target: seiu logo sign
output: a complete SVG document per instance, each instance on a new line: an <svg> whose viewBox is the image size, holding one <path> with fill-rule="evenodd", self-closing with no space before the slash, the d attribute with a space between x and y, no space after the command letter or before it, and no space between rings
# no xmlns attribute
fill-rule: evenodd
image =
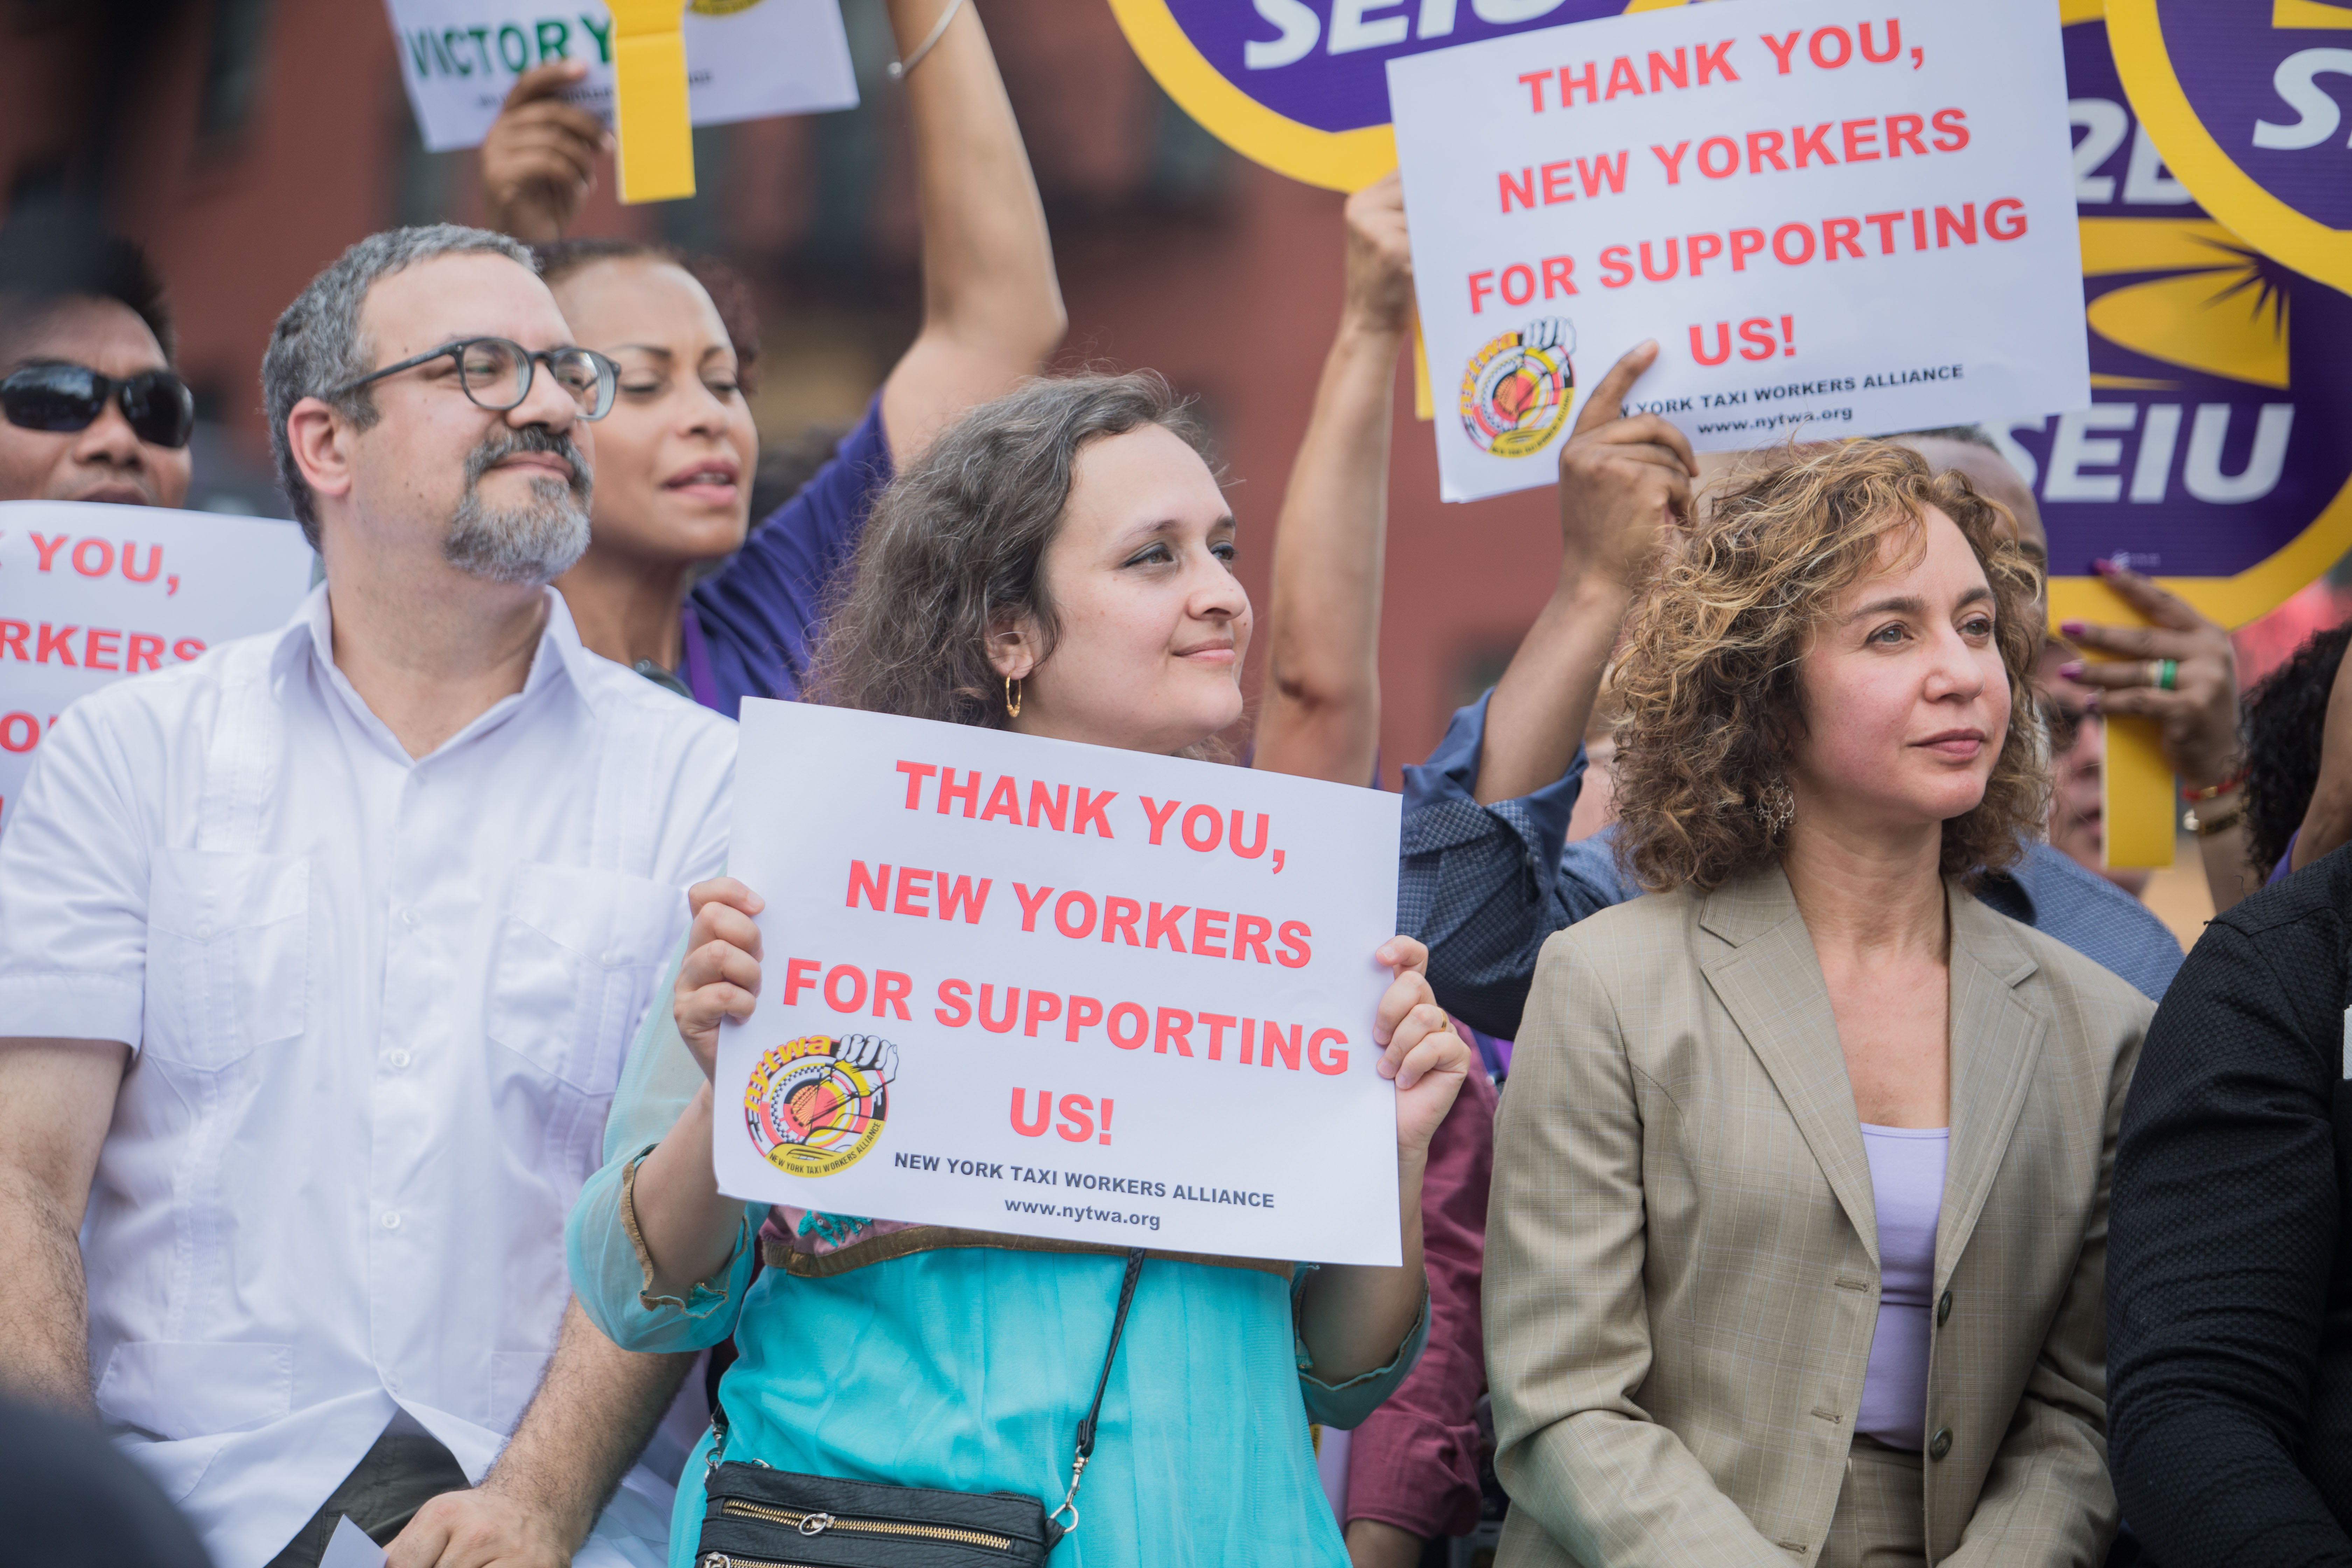
<svg viewBox="0 0 2352 1568"><path fill-rule="evenodd" d="M2330 92L2320 85L2319 78L2329 75L2352 78L2352 48L2319 47L2299 50L2282 60L2273 72L2273 86L2279 98L2299 116L2293 123L2277 123L2264 118L2257 121L2252 136L2254 147L2292 152L2316 146L2335 136L2342 122L2342 110Z"/></svg>

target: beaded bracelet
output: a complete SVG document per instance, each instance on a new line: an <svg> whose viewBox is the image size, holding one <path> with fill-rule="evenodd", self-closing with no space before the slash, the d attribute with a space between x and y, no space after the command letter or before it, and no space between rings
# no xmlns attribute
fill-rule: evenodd
<svg viewBox="0 0 2352 1568"><path fill-rule="evenodd" d="M2242 767L2213 785L2197 788L2183 786L2180 793L2184 802L2198 803L2210 801L2241 787L2248 778L2249 770Z"/></svg>

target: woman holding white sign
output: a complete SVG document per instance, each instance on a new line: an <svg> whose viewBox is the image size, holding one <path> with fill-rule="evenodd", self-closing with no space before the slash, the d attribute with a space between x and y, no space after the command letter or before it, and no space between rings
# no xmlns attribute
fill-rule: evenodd
<svg viewBox="0 0 2352 1568"><path fill-rule="evenodd" d="M2033 572L1974 489L1891 442L1801 449L1737 479L1650 588L1616 677L1621 854L1652 894L1585 918L1545 944L1498 1120L1485 1304L1501 1478L1515 1502L1498 1560L1507 1564L2089 1564L2102 1561L2117 1515L2105 1464L2103 1296L2107 1206L2119 1115L2152 1005L2127 984L2049 936L1993 912L1967 889L1976 868L2011 864L2042 812L2049 782L2029 693L2040 642Z"/></svg>
<svg viewBox="0 0 2352 1568"><path fill-rule="evenodd" d="M968 1504L979 1493L1045 1507L1078 1488L1070 1443L1093 1395L1106 1426L1085 1492L1086 1521L1055 1556L1062 1563L1348 1563L1305 1436L1309 1419L1352 1426L1409 1373L1426 1332L1418 1192L1425 1151L1473 1060L1430 995L1420 943L1393 938L1376 955L1395 975L1378 1009L1382 1075L1395 1079L1400 1189L1363 1197L1400 1219L1403 1267L1300 1268L1246 1258L1134 1254L1118 1245L1053 1241L749 1205L719 1194L712 1174L712 1073L720 1021L750 1015L761 977L757 894L723 879L695 889L696 922L676 984L674 1034L639 1040L606 1143L620 1153L586 1187L570 1226L574 1289L607 1335L634 1351L685 1351L735 1334L741 1355L721 1384L723 1438L704 1447L715 1478L748 1463L801 1483L878 1482ZM1243 712L1238 676L1251 630L1251 605L1232 571L1234 524L1195 427L1156 376L1047 381L974 411L885 493L856 562L854 591L830 630L818 690L835 704L1165 754L1201 755ZM709 1510L702 1467L689 1465L673 1528L672 1563L694 1562ZM678 1092L676 1072L690 1050L691 1092ZM755 1250L771 1267L751 1284Z"/></svg>

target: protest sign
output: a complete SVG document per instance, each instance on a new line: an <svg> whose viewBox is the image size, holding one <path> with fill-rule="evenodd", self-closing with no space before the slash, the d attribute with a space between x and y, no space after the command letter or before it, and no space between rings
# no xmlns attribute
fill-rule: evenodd
<svg viewBox="0 0 2352 1568"><path fill-rule="evenodd" d="M1389 977L1371 954L1395 930L1397 796L1271 773L848 710L753 700L742 706L730 872L764 897L762 990L752 1018L722 1029L716 1082L715 1175L727 1194L831 1213L1166 1250L1378 1265L1401 1261L1393 1090L1378 1074L1370 1027Z"/></svg>
<svg viewBox="0 0 2352 1568"><path fill-rule="evenodd" d="M2034 493L2051 542L2053 619L2137 625L2142 617L2089 571L2094 560L2116 560L2153 575L2210 618L2234 628L2264 615L2327 570L2352 543L2352 387L2339 369L2352 353L2352 296L2291 269L2219 221L2175 175L2118 73L2097 0L2065 0L2063 30L2093 395L2086 406L1995 430ZM2107 855L2116 866L2169 865L2179 811L2151 723L2126 720L2107 726Z"/></svg>
<svg viewBox="0 0 2352 1568"><path fill-rule="evenodd" d="M619 198L625 205L682 198L695 194L688 71L678 0L610 0L614 81L614 110Z"/></svg>
<svg viewBox="0 0 2352 1568"><path fill-rule="evenodd" d="M1864 16L1843 0L1752 0L1735 8L1693 6L1609 18L1391 61L1388 70L1414 250L1417 300L1439 399L1455 406L1437 422L1442 495L1458 501L1548 483L1583 385L1646 337L1663 347L1633 406L1664 414L1705 450L2050 413L2088 403L2059 27L2047 0L1990 0L1977 6L1902 4Z"/></svg>
<svg viewBox="0 0 2352 1568"><path fill-rule="evenodd" d="M0 502L0 829L4 829L41 740L74 698L129 675L193 661L212 645L283 626L308 590L314 556L297 527L285 522L135 506L42 501Z"/></svg>
<svg viewBox="0 0 2352 1568"><path fill-rule="evenodd" d="M549 0L386 0L408 97L428 152L476 147L484 139L517 75L540 64L564 59L585 60L592 70L566 98L614 123L615 41L611 14L594 0L565 6ZM838 0L691 0L682 22L691 123L701 125L855 107L858 98Z"/></svg>
<svg viewBox="0 0 2352 1568"><path fill-rule="evenodd" d="M2352 289L2352 144L2342 107L2352 86L2352 5L2341 0L2113 0L2106 17L2115 59L2132 103L2169 167L2210 213L2260 250L2336 289Z"/></svg>
<svg viewBox="0 0 2352 1568"><path fill-rule="evenodd" d="M1112 9L1136 54L1165 91L1203 127L1244 155L1301 182L1352 192L1377 180L1396 165L1385 64L1391 58L1616 14L1656 8L1656 0L1111 0Z"/></svg>

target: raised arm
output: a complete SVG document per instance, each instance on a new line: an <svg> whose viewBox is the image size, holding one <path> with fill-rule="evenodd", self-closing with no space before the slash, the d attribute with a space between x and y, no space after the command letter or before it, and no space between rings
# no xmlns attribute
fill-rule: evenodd
<svg viewBox="0 0 2352 1568"><path fill-rule="evenodd" d="M1634 383L1657 357L1654 342L1622 357L1591 395L1559 458L1559 500L1564 550L1556 589L1497 685L1489 709L1475 795L1481 805L1524 796L1560 778L1576 754L1639 575L1668 529L1688 516L1695 459L1682 433L1655 414L1623 417L1618 412Z"/></svg>
<svg viewBox="0 0 2352 1568"><path fill-rule="evenodd" d="M101 1040L0 1038L0 1246L12 1265L0 1272L0 1320L9 1323L9 1353L0 1357L0 1393L97 1419L88 1359L87 1296L79 1237L98 1159L129 1054L127 1045Z"/></svg>
<svg viewBox="0 0 2352 1568"><path fill-rule="evenodd" d="M894 461L903 465L962 413L1042 370L1066 326L1043 209L1025 150L977 9L963 0L932 49L904 77L912 131L923 236L924 320L919 334L885 383L881 406ZM902 58L917 50L953 0L887 0L891 22Z"/></svg>
<svg viewBox="0 0 2352 1568"><path fill-rule="evenodd" d="M1255 767L1357 784L1370 781L1376 761L1380 712L1378 658L1393 385L1399 353L1411 321L1412 275L1400 176L1393 174L1348 199L1346 294L1339 329L1326 361L1306 436L1296 457L1273 543L1269 658L1265 700L1255 734Z"/></svg>

